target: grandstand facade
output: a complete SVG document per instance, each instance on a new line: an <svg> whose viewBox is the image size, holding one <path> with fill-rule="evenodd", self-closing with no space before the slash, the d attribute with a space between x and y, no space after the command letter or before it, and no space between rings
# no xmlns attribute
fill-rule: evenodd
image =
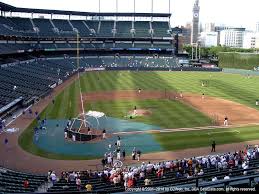
<svg viewBox="0 0 259 194"><path fill-rule="evenodd" d="M1 11L0 24L1 47L2 54L13 52L24 52L36 50L71 50L76 49L76 36L80 35L80 49L84 50L93 49L112 50L117 49L142 50L161 50L174 51L173 39L174 40L170 24L170 14L159 14L137 13L133 14L123 13L93 13L75 12L52 10L45 10L18 8L1 3L0 7ZM17 17L20 13L29 14L30 18L23 18ZM55 19L55 15L62 15L67 17L67 19Z"/></svg>

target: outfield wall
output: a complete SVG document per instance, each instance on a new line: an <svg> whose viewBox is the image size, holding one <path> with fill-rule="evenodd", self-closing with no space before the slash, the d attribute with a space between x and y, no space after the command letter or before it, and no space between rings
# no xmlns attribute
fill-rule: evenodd
<svg viewBox="0 0 259 194"><path fill-rule="evenodd" d="M233 53L227 52L229 53L219 53L219 67L224 68L231 68L242 69L253 70L255 66L256 67L259 66L259 54L247 53Z"/></svg>

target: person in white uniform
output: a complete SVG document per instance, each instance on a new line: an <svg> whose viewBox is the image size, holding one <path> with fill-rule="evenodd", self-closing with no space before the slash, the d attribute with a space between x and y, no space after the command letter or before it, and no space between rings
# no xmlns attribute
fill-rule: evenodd
<svg viewBox="0 0 259 194"><path fill-rule="evenodd" d="M228 120L227 115L224 120L224 126L228 126Z"/></svg>
<svg viewBox="0 0 259 194"><path fill-rule="evenodd" d="M117 141L117 146L120 147L121 145L121 140L119 135Z"/></svg>

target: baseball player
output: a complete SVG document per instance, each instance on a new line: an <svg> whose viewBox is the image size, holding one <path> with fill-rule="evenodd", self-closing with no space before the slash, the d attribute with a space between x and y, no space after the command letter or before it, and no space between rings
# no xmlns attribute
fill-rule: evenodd
<svg viewBox="0 0 259 194"><path fill-rule="evenodd" d="M205 98L205 94L203 92L202 97L203 100Z"/></svg>
<svg viewBox="0 0 259 194"><path fill-rule="evenodd" d="M121 145L121 141L120 136L118 136L117 143L117 147L120 147Z"/></svg>
<svg viewBox="0 0 259 194"><path fill-rule="evenodd" d="M135 105L134 110L134 115L138 114L137 113L137 107Z"/></svg>
<svg viewBox="0 0 259 194"><path fill-rule="evenodd" d="M120 148L117 148L116 153L117 151L117 160L120 160L121 159L121 155Z"/></svg>
<svg viewBox="0 0 259 194"><path fill-rule="evenodd" d="M88 135L92 135L92 132L90 128L88 126Z"/></svg>
<svg viewBox="0 0 259 194"><path fill-rule="evenodd" d="M104 128L103 133L103 137L102 135L103 139L106 139L106 130Z"/></svg>
<svg viewBox="0 0 259 194"><path fill-rule="evenodd" d="M180 98L183 98L183 95L181 91L180 94Z"/></svg>
<svg viewBox="0 0 259 194"><path fill-rule="evenodd" d="M64 138L67 139L68 138L67 127L64 129Z"/></svg>
<svg viewBox="0 0 259 194"><path fill-rule="evenodd" d="M227 115L224 120L224 126L228 126L228 120Z"/></svg>

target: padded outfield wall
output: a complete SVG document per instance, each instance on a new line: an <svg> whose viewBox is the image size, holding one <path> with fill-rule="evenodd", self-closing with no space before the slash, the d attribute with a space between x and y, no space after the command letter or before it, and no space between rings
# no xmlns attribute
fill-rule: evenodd
<svg viewBox="0 0 259 194"><path fill-rule="evenodd" d="M234 53L227 52L229 53L219 53L219 66L222 68L231 68L244 69L253 70L254 68L259 66L259 54L247 53Z"/></svg>

